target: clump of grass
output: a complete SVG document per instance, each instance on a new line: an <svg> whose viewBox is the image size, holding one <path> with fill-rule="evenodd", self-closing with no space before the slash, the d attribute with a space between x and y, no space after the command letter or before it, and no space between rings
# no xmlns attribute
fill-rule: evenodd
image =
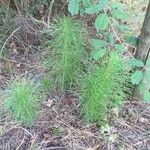
<svg viewBox="0 0 150 150"><path fill-rule="evenodd" d="M4 97L5 98L4 105L6 109L8 109L13 118L21 123L22 123L25 125L31 125L34 120L35 119L38 108L38 97L37 93L38 93L37 87L34 82L25 78L23 78L17 77L15 80L11 81L11 82L5 92Z"/></svg>
<svg viewBox="0 0 150 150"><path fill-rule="evenodd" d="M41 81L41 86L44 93L48 94L48 91L49 93L52 88L52 81L49 76L45 75Z"/></svg>
<svg viewBox="0 0 150 150"><path fill-rule="evenodd" d="M70 88L71 84L76 82L76 79L83 67L82 63L84 55L84 47L85 43L84 34L82 28L81 23L69 17L65 17L61 19L60 19L56 22L52 43L52 50L48 58L47 64L54 74L56 83L57 83L59 90L60 88L63 92Z"/></svg>
<svg viewBox="0 0 150 150"><path fill-rule="evenodd" d="M106 121L108 114L110 110L113 106L118 106L121 102L125 96L124 90L125 92L126 88L126 83L128 79L128 69L123 59L117 54L113 52L111 52L109 57L107 63L102 65L101 67L97 66L95 67L93 72L91 72L85 76L82 82L82 87L83 87L80 97L81 95L82 105L82 112L86 120L93 122L97 122L98 123L102 121Z"/></svg>

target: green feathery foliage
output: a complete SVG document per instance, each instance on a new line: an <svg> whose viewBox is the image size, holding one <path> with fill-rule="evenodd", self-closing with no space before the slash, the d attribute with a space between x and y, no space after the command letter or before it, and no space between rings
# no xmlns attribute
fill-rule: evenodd
<svg viewBox="0 0 150 150"><path fill-rule="evenodd" d="M46 92L46 94L49 93L52 88L52 82L49 76L44 76L41 82L41 87L45 95Z"/></svg>
<svg viewBox="0 0 150 150"><path fill-rule="evenodd" d="M56 83L58 86L62 91L66 91L71 85L71 84L76 82L77 75L81 74L80 73L80 70L82 70L83 64L82 66L83 62L82 62L84 55L84 34L82 28L81 23L69 17L65 17L63 18L58 20L55 26L53 38L52 43L52 51L48 57L47 64L48 66L54 74L53 75L57 78L55 78Z"/></svg>
<svg viewBox="0 0 150 150"><path fill-rule="evenodd" d="M34 82L25 78L21 78L17 77L9 86L8 89L6 89L4 96L5 100L4 102L6 109L8 109L10 112L13 118L20 122L21 123L25 124L23 125L28 125L32 124L32 123L35 118L37 112L38 106L38 102L37 91L38 93L37 86L33 83Z"/></svg>
<svg viewBox="0 0 150 150"><path fill-rule="evenodd" d="M114 52L111 52L108 60L106 64L105 64L100 67L99 66L95 67L93 72L88 74L83 80L82 82L83 86L83 91L81 92L82 108L82 112L86 120L93 122L97 122L98 123L107 119L107 115L112 107L114 106L116 107L122 101L125 96L124 90L125 91L127 91L126 83L128 79L128 69L125 64L124 60L118 54Z"/></svg>

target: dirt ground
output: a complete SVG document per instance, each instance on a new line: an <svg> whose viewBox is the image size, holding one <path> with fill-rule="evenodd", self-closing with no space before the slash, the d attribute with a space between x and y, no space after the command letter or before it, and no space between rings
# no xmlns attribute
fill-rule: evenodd
<svg viewBox="0 0 150 150"><path fill-rule="evenodd" d="M71 97L64 99L59 95L50 98L42 104L40 113L38 114L38 118L32 126L27 128L20 125L10 120L10 119L6 113L2 112L4 117L0 119L0 149L3 150L60 150L124 150L150 150L150 104L144 104L139 101L126 101L119 112L115 111L110 117L109 125L101 129L94 124L89 124L82 120L79 111L79 106L78 102L75 98Z"/></svg>

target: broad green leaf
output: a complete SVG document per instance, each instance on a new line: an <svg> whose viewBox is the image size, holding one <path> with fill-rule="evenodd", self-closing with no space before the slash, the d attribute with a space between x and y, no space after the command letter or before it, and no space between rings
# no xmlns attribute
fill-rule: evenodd
<svg viewBox="0 0 150 150"><path fill-rule="evenodd" d="M110 4L110 7L114 9L120 9L121 10L125 8L124 4L123 4L119 2L114 2Z"/></svg>
<svg viewBox="0 0 150 150"><path fill-rule="evenodd" d="M144 65L144 63L140 60L133 58L129 60L129 64L137 67L143 67Z"/></svg>
<svg viewBox="0 0 150 150"><path fill-rule="evenodd" d="M89 7L91 5L91 1L89 0L82 0L82 2L85 8Z"/></svg>
<svg viewBox="0 0 150 150"><path fill-rule="evenodd" d="M146 65L149 69L150 67L150 56L149 56L146 62Z"/></svg>
<svg viewBox="0 0 150 150"><path fill-rule="evenodd" d="M98 50L93 50L91 53L91 58L94 58L92 59L97 60L103 57L106 53L106 49L102 49Z"/></svg>
<svg viewBox="0 0 150 150"><path fill-rule="evenodd" d="M146 78L150 84L150 70L146 70L145 73Z"/></svg>
<svg viewBox="0 0 150 150"><path fill-rule="evenodd" d="M95 39L91 39L91 45L96 49L98 49L103 48L107 46L107 42L103 40Z"/></svg>
<svg viewBox="0 0 150 150"><path fill-rule="evenodd" d="M99 3L104 4L102 5L108 6L109 4L109 0L99 0Z"/></svg>
<svg viewBox="0 0 150 150"><path fill-rule="evenodd" d="M113 9L111 12L112 16L118 19L120 19L124 20L128 19L128 14L125 13L116 9Z"/></svg>
<svg viewBox="0 0 150 150"><path fill-rule="evenodd" d="M101 4L96 4L91 6L87 8L86 8L85 12L89 14L93 14L98 12L103 9L104 6Z"/></svg>
<svg viewBox="0 0 150 150"><path fill-rule="evenodd" d="M94 24L97 30L97 31L102 30L106 30L108 26L109 22L109 19L107 15L105 14L101 14L99 15L98 15L96 19Z"/></svg>
<svg viewBox="0 0 150 150"><path fill-rule="evenodd" d="M144 94L144 101L146 102L150 102L150 92L148 91L147 90Z"/></svg>
<svg viewBox="0 0 150 150"><path fill-rule="evenodd" d="M125 42L129 44L136 45L138 41L138 38L134 36L129 36L126 40Z"/></svg>
<svg viewBox="0 0 150 150"><path fill-rule="evenodd" d="M131 79L132 84L139 84L143 77L143 72L142 72L139 70L136 71L132 74Z"/></svg>
<svg viewBox="0 0 150 150"><path fill-rule="evenodd" d="M124 53L126 50L124 46L120 44L114 44L115 49L120 53Z"/></svg>
<svg viewBox="0 0 150 150"><path fill-rule="evenodd" d="M75 15L79 13L79 7L78 0L70 0L68 7L68 9L71 14L71 15Z"/></svg>
<svg viewBox="0 0 150 150"><path fill-rule="evenodd" d="M110 32L107 36L107 41L111 44L115 43L114 42L114 36L113 32Z"/></svg>

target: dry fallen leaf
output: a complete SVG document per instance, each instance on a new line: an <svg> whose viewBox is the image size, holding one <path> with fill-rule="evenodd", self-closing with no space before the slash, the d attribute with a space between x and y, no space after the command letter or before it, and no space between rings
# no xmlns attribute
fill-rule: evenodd
<svg viewBox="0 0 150 150"><path fill-rule="evenodd" d="M46 106L51 107L53 105L54 101L50 99L48 99L48 101L44 103Z"/></svg>
<svg viewBox="0 0 150 150"><path fill-rule="evenodd" d="M44 139L48 139L52 136L51 133L50 133L46 131L44 131L43 134L42 134Z"/></svg>

